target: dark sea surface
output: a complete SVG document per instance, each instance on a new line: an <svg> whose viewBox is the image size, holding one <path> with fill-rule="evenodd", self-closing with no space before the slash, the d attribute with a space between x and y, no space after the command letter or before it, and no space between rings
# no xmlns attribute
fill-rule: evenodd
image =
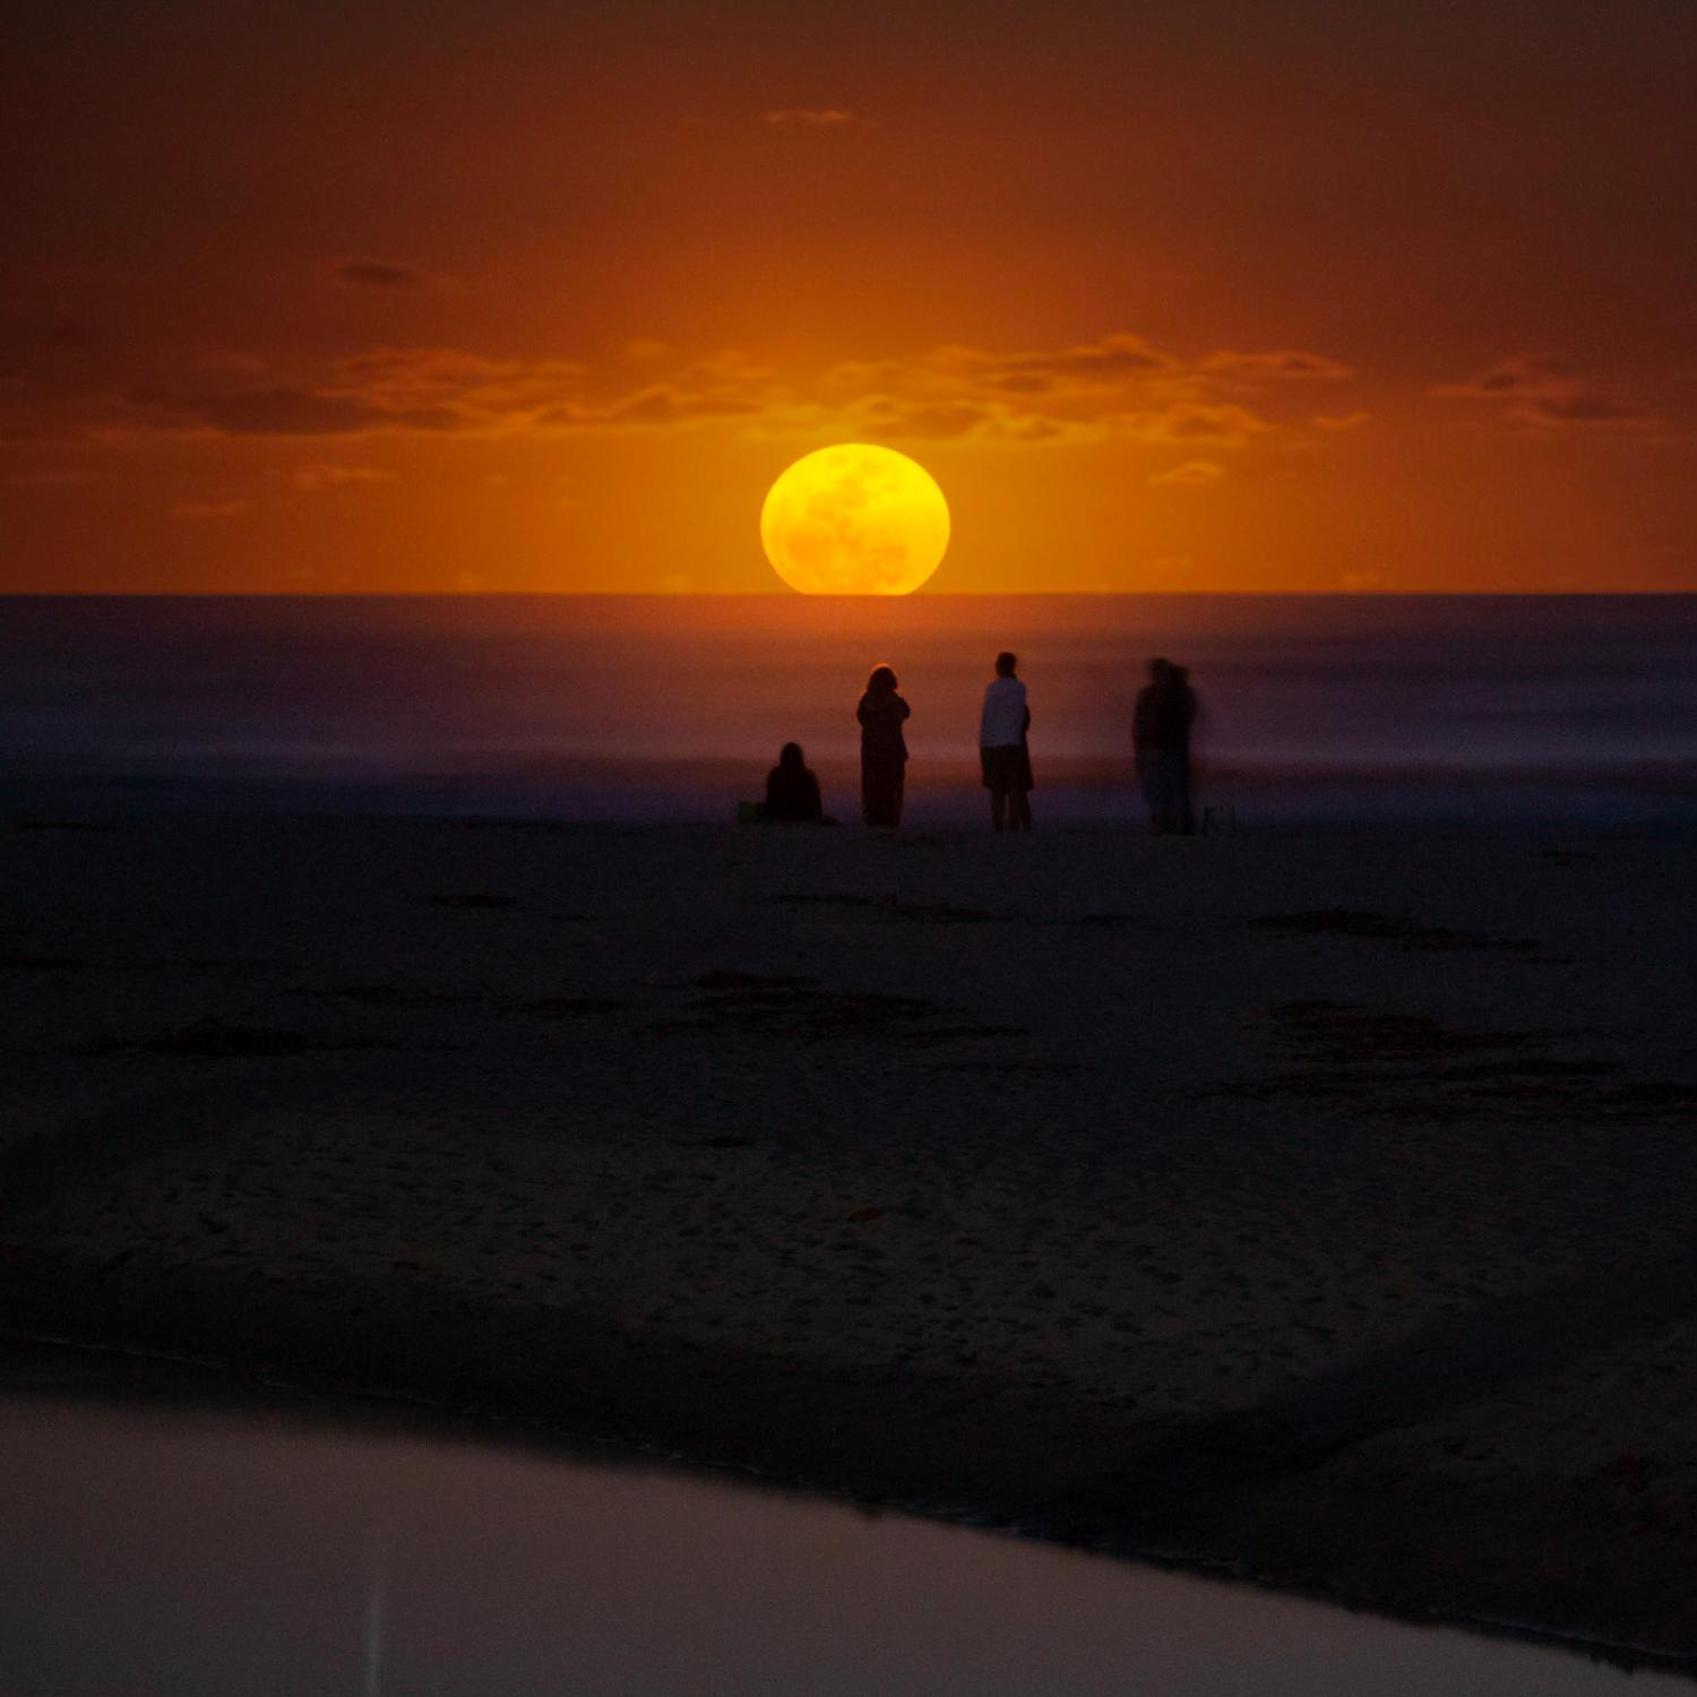
<svg viewBox="0 0 1697 1697"><path fill-rule="evenodd" d="M0 806L12 814L173 809L425 812L595 819L723 819L758 790L781 741L801 740L839 816L857 813L855 703L872 663L891 662L912 705L909 819L975 821L981 808L976 759L977 702L998 648L1017 649L1031 694L1038 820L1133 818L1129 738L1132 697L1154 652L1188 665L1202 704L1196 747L1203 801L1235 807L1239 822L1406 818L1665 821L1697 818L1697 597L926 597L901 600L791 597L0 598Z"/></svg>

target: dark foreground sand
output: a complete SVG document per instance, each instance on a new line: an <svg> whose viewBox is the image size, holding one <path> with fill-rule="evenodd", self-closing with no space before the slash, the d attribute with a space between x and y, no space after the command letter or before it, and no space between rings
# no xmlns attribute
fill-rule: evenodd
<svg viewBox="0 0 1697 1697"><path fill-rule="evenodd" d="M1525 1624L1678 1654L1697 1654L1697 1039L1693 1027L1693 841L1664 835L1313 835L1159 842L1106 831L872 839L856 831L566 828L408 821L182 821L86 828L0 823L0 1326L538 1419L856 1494L1196 1561L1392 1608Z"/></svg>

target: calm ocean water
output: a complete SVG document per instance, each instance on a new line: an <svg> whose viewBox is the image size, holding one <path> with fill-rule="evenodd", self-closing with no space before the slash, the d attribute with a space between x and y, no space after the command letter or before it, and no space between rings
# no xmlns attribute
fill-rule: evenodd
<svg viewBox="0 0 1697 1697"><path fill-rule="evenodd" d="M829 602L779 596L738 598L0 599L0 806L10 814L164 808L362 810L630 819L727 819L736 799L755 795L781 741L801 740L839 815L855 814L856 699L873 662L891 662L912 705L909 816L928 820L977 819L976 705L997 648L1016 648L1031 694L1039 818L1130 818L1129 715L1145 658L1159 651L1189 665L1203 706L1197 744L1206 800L1235 805L1240 821L1401 817L1667 820L1697 818L1697 598L924 597Z"/></svg>

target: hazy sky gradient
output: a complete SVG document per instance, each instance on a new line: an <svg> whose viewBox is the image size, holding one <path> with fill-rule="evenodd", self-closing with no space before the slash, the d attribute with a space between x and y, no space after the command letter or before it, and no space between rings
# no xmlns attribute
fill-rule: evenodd
<svg viewBox="0 0 1697 1697"><path fill-rule="evenodd" d="M23 590L773 589L756 527L765 488L791 458L836 439L885 441L919 457L949 494L956 531L934 589L1697 589L1697 101L1697 11L1685 0L1444 5L1333 0L1074 5L753 3L213 5L64 3L12 9L0 74L0 188L9 212L0 275L0 589Z"/></svg>

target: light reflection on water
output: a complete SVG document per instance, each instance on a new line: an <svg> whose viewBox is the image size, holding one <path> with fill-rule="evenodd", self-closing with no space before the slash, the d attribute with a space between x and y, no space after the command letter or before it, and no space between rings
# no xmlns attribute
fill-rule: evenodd
<svg viewBox="0 0 1697 1697"><path fill-rule="evenodd" d="M1689 1693L1690 1685L1669 1675L1621 1672L1560 1651L1400 1624L1016 1540L684 1475L566 1461L547 1454L282 1420L40 1399L4 1399L0 1415L0 1690L8 1697L190 1697L361 1693L411 1697L911 1693L1165 1694L1169 1697L1386 1697L1460 1690L1478 1697L1585 1697L1592 1693Z"/></svg>

